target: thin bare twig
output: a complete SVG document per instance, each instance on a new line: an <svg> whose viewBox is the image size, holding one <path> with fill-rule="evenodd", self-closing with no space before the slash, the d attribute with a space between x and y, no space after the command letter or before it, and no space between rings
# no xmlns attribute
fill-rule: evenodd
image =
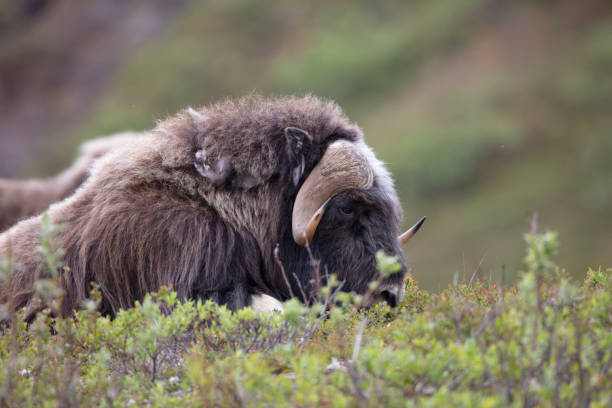
<svg viewBox="0 0 612 408"><path fill-rule="evenodd" d="M289 293L292 299L294 296L294 292L293 294L292 288L287 277L284 267L281 262L279 256L279 244L277 243L275 248L274 251L274 258L276 262L279 266L286 285L289 291Z"/></svg>
<svg viewBox="0 0 612 408"><path fill-rule="evenodd" d="M302 347L308 339L312 337L312 336L316 331L321 322L329 317L330 309L325 309L321 314L317 320L310 328L306 333L304 333L298 342L298 347ZM325 304L328 304L332 302L340 291L345 281L341 281L338 286L334 291L329 293L325 301Z"/></svg>
<svg viewBox="0 0 612 408"><path fill-rule="evenodd" d="M361 381L362 377L357 368L357 360L361 346L364 331L367 324L367 317L364 317L360 323L356 337L355 342L352 359L347 363L347 371L350 377L353 387L353 393L358 399L360 405L369 399L369 392L364 392L361 388Z"/></svg>
<svg viewBox="0 0 612 408"><path fill-rule="evenodd" d="M300 280L295 272L292 273L294 277L295 278L301 293L304 301L307 305L310 301L311 300L307 297Z"/></svg>
<svg viewBox="0 0 612 408"><path fill-rule="evenodd" d="M480 269L485 258L486 258L488 251L486 251L481 258L470 279L468 285L468 287L471 286L473 280L476 275Z"/></svg>
<svg viewBox="0 0 612 408"><path fill-rule="evenodd" d="M320 262L320 261L315 259L309 245L306 241L305 247L309 256L312 268L311 269L311 279L314 283L314 299L318 298L321 286Z"/></svg>
<svg viewBox="0 0 612 408"><path fill-rule="evenodd" d="M361 346L363 334L366 326L367 324L367 317L364 317L361 321L359 326L355 340L354 348L352 358L352 363L354 364L356 363Z"/></svg>

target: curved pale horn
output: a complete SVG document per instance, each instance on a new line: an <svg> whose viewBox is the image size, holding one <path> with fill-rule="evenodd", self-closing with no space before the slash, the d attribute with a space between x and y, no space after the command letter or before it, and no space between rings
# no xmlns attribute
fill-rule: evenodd
<svg viewBox="0 0 612 408"><path fill-rule="evenodd" d="M402 234L398 237L399 240L401 245L402 245L408 242L416 233L421 227L427 218L424 216L414 225L408 230Z"/></svg>
<svg viewBox="0 0 612 408"><path fill-rule="evenodd" d="M353 143L345 140L339 140L330 145L319 162L314 168L298 192L294 205L292 217L292 231L295 242L299 245L305 245L311 240L331 198L341 192L350 189L360 189L369 188L373 183L374 175L366 157Z"/></svg>

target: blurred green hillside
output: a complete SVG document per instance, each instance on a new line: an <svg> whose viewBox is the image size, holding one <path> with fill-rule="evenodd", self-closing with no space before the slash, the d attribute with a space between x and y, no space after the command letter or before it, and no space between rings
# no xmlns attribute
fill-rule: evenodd
<svg viewBox="0 0 612 408"><path fill-rule="evenodd" d="M424 288L436 290L446 287L455 273L467 280L474 274L509 283L521 264L520 236L533 212L539 212L540 226L557 229L563 238L560 264L582 276L589 266L612 265L612 7L605 1L410 1L251 2L213 0L189 3L167 19L165 29L122 56L100 92L95 94L89 108L66 126L54 130L41 149L44 153L29 173L45 173L67 164L79 141L118 131L151 128L156 121L188 105L204 105L224 97L256 92L264 94L311 93L336 100L363 129L367 139L394 174L405 211L406 226L426 214L429 220L422 231L405 249L415 278Z"/></svg>

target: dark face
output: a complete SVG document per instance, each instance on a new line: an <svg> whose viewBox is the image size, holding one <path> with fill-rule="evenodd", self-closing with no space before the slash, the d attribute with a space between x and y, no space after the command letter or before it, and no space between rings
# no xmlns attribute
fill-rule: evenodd
<svg viewBox="0 0 612 408"><path fill-rule="evenodd" d="M368 284L380 277L376 266L375 254L380 250L397 257L402 266L402 270L386 279L377 290L372 302L384 300L393 306L397 303L406 269L405 262L398 239L399 218L389 202L383 198L379 189L375 187L367 191L350 190L340 193L332 199L319 225L311 243L314 256L321 260L322 268L326 268L329 274L335 273L340 281L344 281L343 291L352 291L363 295L368 289Z"/></svg>

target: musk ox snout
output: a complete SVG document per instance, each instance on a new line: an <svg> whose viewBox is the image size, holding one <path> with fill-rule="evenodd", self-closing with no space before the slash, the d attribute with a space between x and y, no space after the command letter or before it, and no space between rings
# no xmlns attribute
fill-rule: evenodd
<svg viewBox="0 0 612 408"><path fill-rule="evenodd" d="M364 301L364 305L368 307L377 303L381 303L382 302L386 303L391 307L397 307L403 298L404 291L403 290L403 284L398 284L396 285L382 285L378 288L368 297Z"/></svg>

